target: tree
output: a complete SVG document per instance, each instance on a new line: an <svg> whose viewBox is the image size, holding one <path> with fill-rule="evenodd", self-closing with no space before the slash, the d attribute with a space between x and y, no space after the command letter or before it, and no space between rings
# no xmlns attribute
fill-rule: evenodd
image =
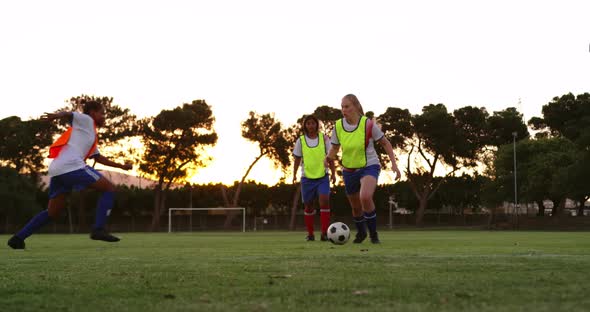
<svg viewBox="0 0 590 312"><path fill-rule="evenodd" d="M289 228L291 230L295 230L296 224L296 212L299 205L300 196L301 188L301 184L297 183L294 187L294 191L291 195L291 204ZM299 135L302 135L302 123L305 115L298 119L296 123L285 130L285 138L293 147Z"/></svg>
<svg viewBox="0 0 590 312"><path fill-rule="evenodd" d="M455 172L460 165L459 159L463 158L467 159L476 152L468 149L467 138L463 137L463 142L467 147L463 148L458 144L461 135L459 119L448 113L446 108L443 104L431 105L423 107L422 114L411 116L406 111L393 108L387 110L386 114L395 112L401 114L397 116L379 116L378 119L381 123L384 131L395 147L409 146L408 159L406 173L412 189L419 202L419 206L416 210L416 224L421 225L428 201L436 192L442 180L435 181L434 174L439 162L448 165L451 169L447 176ZM417 160L411 157L415 151L418 155ZM415 165L413 170L411 165L412 159ZM409 135L408 137L401 137L402 134ZM394 128L390 126L399 126Z"/></svg>
<svg viewBox="0 0 590 312"><path fill-rule="evenodd" d="M323 105L318 107L314 110L313 115L318 118L323 125L324 129L324 133L330 136L335 126L335 122L342 117L341 110L339 109ZM297 120L300 125L303 119L302 120Z"/></svg>
<svg viewBox="0 0 590 312"><path fill-rule="evenodd" d="M521 202L524 201L535 202L540 206L539 215L543 215L544 211L542 201L549 198L554 203L553 216L559 216L572 185L567 175L567 171L574 163L576 158L575 147L572 142L564 138L547 138L549 139L523 140L516 145L517 153L517 191ZM513 197L514 176L513 165L513 148L512 143L499 147L495 163L497 191L498 196L503 196L505 201L510 201Z"/></svg>
<svg viewBox="0 0 590 312"><path fill-rule="evenodd" d="M10 232L9 223L20 223L25 221L43 208L35 201L38 190L34 182L23 176L13 168L4 167L0 167L0 201L3 203L0 206L0 215L4 215L4 232Z"/></svg>
<svg viewBox="0 0 590 312"><path fill-rule="evenodd" d="M203 153L206 148L215 144L218 138L213 128L215 120L210 107L204 100L195 100L188 104L184 104L171 110L162 110L156 117L143 120L141 131L145 148L144 158L139 167L140 171L157 179L151 228L152 232L159 229L161 215L165 207L166 193L175 182L179 182L186 177L190 168L196 169L205 166L209 158L203 157Z"/></svg>
<svg viewBox="0 0 590 312"><path fill-rule="evenodd" d="M529 138L529 134L527 126L523 122L523 115L513 107L509 107L503 110L494 112L487 120L487 146L481 160L484 166L484 173L491 177L494 177L494 163L497 151L499 147L506 144L511 144L516 138L516 141L524 140ZM496 183L492 180L487 182L494 184ZM490 203L494 202L494 200L487 202ZM515 133L517 137L513 137ZM493 197L495 195L489 194Z"/></svg>
<svg viewBox="0 0 590 312"><path fill-rule="evenodd" d="M444 179L435 179L434 175L440 171L445 172L444 177L452 176L461 169L473 170L477 165L483 161L488 146L500 141L504 134L511 129L518 128L516 119L505 120L507 116L513 117L512 111L495 113L494 126L496 130L490 131L489 115L485 109L468 106L455 110L451 115L443 104L432 104L424 107L421 114L411 115L409 111L396 108L388 108L384 114L377 117L386 136L395 148L404 150L408 155L406 174L419 204L416 210L416 224L420 226L429 200L434 196Z"/></svg>
<svg viewBox="0 0 590 312"><path fill-rule="evenodd" d="M544 137L565 138L571 141L576 147L576 161L568 169L567 173L561 172L561 175L566 175L569 188L568 195L579 201L579 213L583 214L583 206L585 202L590 196L590 188L587 177L590 173L587 163L590 158L590 93L585 93L574 96L571 92L559 97L555 97L542 108L543 117L534 117L529 120L529 125L534 129L538 131L536 137Z"/></svg>
<svg viewBox="0 0 590 312"><path fill-rule="evenodd" d="M265 157L271 160L276 167L281 168L281 170L286 171L290 165L291 161L289 152L291 147L290 143L287 139L287 130L283 128L281 122L275 119L274 114L266 114L260 115L250 110L249 117L241 123L242 133L242 137L249 141L258 145L258 154L250 164L239 182L234 187L233 198L230 202L226 192L226 188L222 186L222 193L226 207L237 207L239 203L240 195L243 185L252 169L259 160ZM225 223L226 227L230 225L231 221L235 215L234 213L229 213Z"/></svg>
<svg viewBox="0 0 590 312"><path fill-rule="evenodd" d="M561 136L567 138L575 143L579 140L584 140L585 134L590 127L590 93L586 93L574 96L571 92L560 97L554 97L553 100L543 106L542 109L543 117L533 117L529 122L533 129L544 132L548 132L551 137Z"/></svg>
<svg viewBox="0 0 590 312"><path fill-rule="evenodd" d="M512 133L516 133L516 139L519 140L527 139L529 135L528 129L526 125L523 121L523 115L513 107L509 107L504 110L495 112L488 118L489 140L488 145L496 147L506 144L512 143L514 138Z"/></svg>
<svg viewBox="0 0 590 312"><path fill-rule="evenodd" d="M482 189L489 178L476 174L473 177L465 173L460 176L454 176L446 177L434 198L438 198L442 205L453 207L455 214L464 215L464 209L471 209L474 211L478 210L481 206L482 202Z"/></svg>
<svg viewBox="0 0 590 312"><path fill-rule="evenodd" d="M43 152L52 142L52 134L56 130L53 124L38 120L34 120L22 121L17 115L0 120L0 135L3 139L0 149L0 165L12 168L21 174L28 174L36 183L39 174L43 172L45 168L44 160L46 156Z"/></svg>
<svg viewBox="0 0 590 312"><path fill-rule="evenodd" d="M575 162L565 170L566 179L568 183L568 193L570 197L578 202L578 216L584 216L584 207L585 203L590 197L590 179L588 178L590 175L590 166L587 165L590 163L590 153L581 151L578 150L575 158Z"/></svg>

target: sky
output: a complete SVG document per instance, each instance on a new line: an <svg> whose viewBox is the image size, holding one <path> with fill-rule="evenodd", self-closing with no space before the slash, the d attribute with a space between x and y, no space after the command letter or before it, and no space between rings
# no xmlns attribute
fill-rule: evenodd
<svg viewBox="0 0 590 312"><path fill-rule="evenodd" d="M261 1L121 1L2 1L0 8L0 118L16 115L27 120L63 106L65 99L82 94L113 97L116 104L127 108L140 117L151 116L196 99L204 99L213 109L219 141L210 154L214 161L189 179L196 183L238 181L256 156L257 148L241 138L240 125L251 110L261 114L273 112L287 126L322 104L339 108L342 96L351 92L358 96L365 110L381 114L389 107L406 108L418 114L423 106L433 103L443 103L451 110L469 105L486 108L490 113L514 106L528 118L541 115L541 107L553 98L570 92L578 94L590 91L590 3L586 1L325 1ZM283 174L272 169L269 161L263 160L251 171L250 178L274 185Z"/></svg>

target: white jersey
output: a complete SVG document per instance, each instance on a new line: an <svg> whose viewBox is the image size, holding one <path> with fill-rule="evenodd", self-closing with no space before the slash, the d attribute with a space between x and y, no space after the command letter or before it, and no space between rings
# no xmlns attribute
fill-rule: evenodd
<svg viewBox="0 0 590 312"><path fill-rule="evenodd" d="M94 125L94 121L89 115L73 112L72 119L72 132L68 142L62 149L57 157L53 160L49 166L48 173L49 177L53 177L80 169L85 168L86 166L85 158L94 144L96 136ZM90 154L91 157L99 154L97 146Z"/></svg>
<svg viewBox="0 0 590 312"><path fill-rule="evenodd" d="M301 137L299 137L296 142L295 145L293 152L293 155L297 157L302 158L301 165L301 177L305 177L304 167L304 163L302 147L301 142ZM313 139L309 138L306 134L305 137L306 141L309 147L314 147L318 146L319 142L319 138L317 137ZM326 135L324 135L325 151L328 152L330 148L330 138ZM326 169L326 173L328 173L328 169Z"/></svg>
<svg viewBox="0 0 590 312"><path fill-rule="evenodd" d="M365 152L367 161L366 166L376 165L380 164L378 156L374 147L374 142L380 140L385 135L375 122L372 122L372 134ZM343 126L346 131L354 131L358 125L352 125L348 123L345 118L342 118L343 122ZM336 127L334 127L331 138L331 143L335 145L341 145L336 134ZM367 127L369 124L368 119L367 121ZM368 131L368 129L365 130Z"/></svg>

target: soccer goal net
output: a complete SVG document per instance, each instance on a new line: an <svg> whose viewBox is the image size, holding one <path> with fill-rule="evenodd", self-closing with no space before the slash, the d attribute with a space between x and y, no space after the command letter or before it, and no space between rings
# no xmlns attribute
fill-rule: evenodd
<svg viewBox="0 0 590 312"><path fill-rule="evenodd" d="M241 214L241 218L235 216L234 221L241 219L241 228L242 232L245 232L246 226L246 210L242 207L237 207L233 208L168 208L168 232L170 233L174 231L179 232L201 231L214 230L227 230L224 226L226 219L229 214L236 213Z"/></svg>

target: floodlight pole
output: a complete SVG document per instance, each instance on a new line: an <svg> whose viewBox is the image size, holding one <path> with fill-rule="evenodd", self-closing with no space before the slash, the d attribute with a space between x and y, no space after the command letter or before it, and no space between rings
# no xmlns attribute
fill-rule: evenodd
<svg viewBox="0 0 590 312"><path fill-rule="evenodd" d="M517 187L517 175L516 154L516 142L517 132L512 132L513 138L513 151L514 171L514 204L515 214L516 228L518 228L518 208Z"/></svg>

